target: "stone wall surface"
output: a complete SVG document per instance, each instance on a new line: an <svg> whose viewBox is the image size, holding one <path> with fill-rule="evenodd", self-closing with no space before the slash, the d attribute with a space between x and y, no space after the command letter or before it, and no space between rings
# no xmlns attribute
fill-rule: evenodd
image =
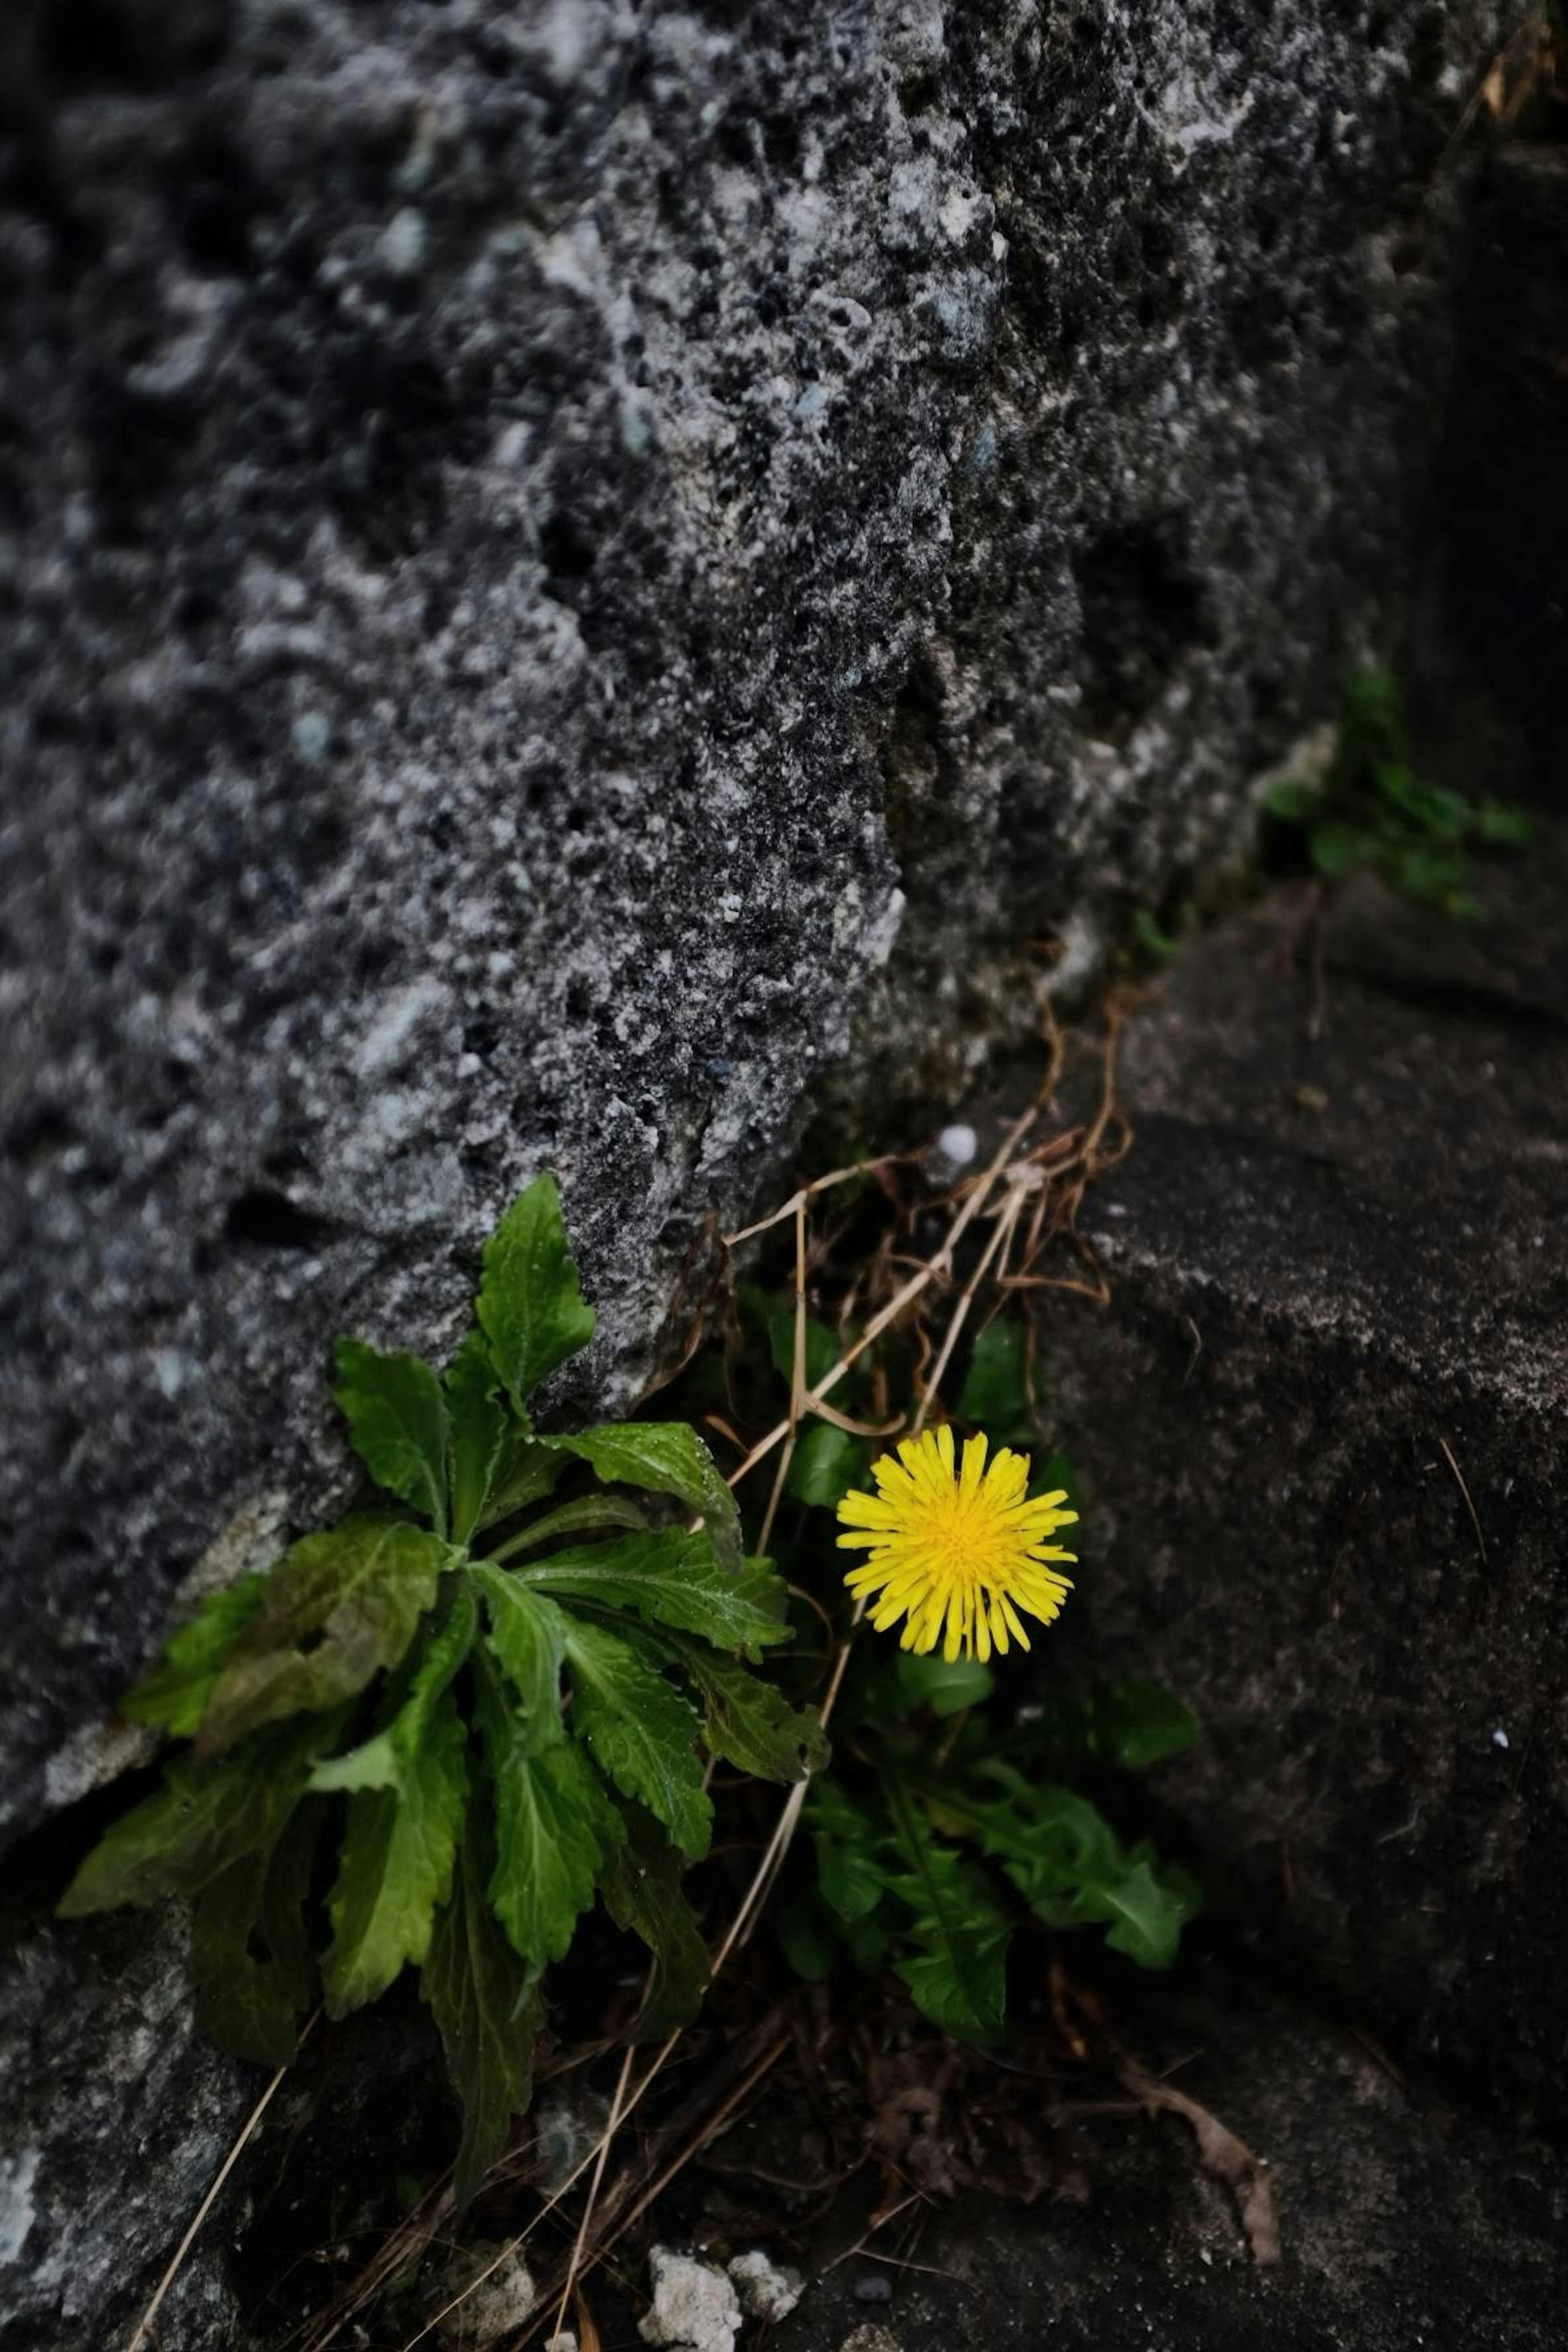
<svg viewBox="0 0 1568 2352"><path fill-rule="evenodd" d="M1561 2131L1568 2114L1560 1999L1563 1887L1568 1870L1568 1562L1562 1534L1563 1463L1568 1462L1568 1264L1561 1232L1568 1141L1568 838L1560 828L1483 879L1483 916L1467 929L1358 884L1326 925L1319 1007L1308 969L1289 971L1289 910L1276 907L1183 952L1160 999L1127 1029L1121 1086L1138 1139L1085 1218L1113 1286L1108 1314L1066 1303L1052 1323L1047 1375L1059 1434L1082 1468L1094 1547L1057 1656L1062 1665L1160 1674L1199 1711L1204 1737L1161 1784L1216 1899L1257 1953L1421 2063Z"/></svg>
<svg viewBox="0 0 1568 2352"><path fill-rule="evenodd" d="M837 7L472 0L25 0L0 21L0 952L5 1631L0 1822L16 1836L79 1799L127 1756L109 1710L184 1589L260 1559L344 1490L326 1402L326 1345L342 1328L438 1351L457 1335L481 1235L539 1168L557 1170L603 1332L586 1381L601 1402L635 1390L694 1231L754 1195L819 1074L858 1039L864 1095L944 1090L1033 1002L1021 942L1057 931L1078 971L1133 902L1161 903L1237 851L1251 775L1329 705L1344 660L1397 575L1408 477L1433 427L1447 247L1437 157L1497 25L1489 4L1113 0L867 0ZM28 2171L5 2287L12 2346L77 2347L132 2307L188 2213L190 2179L255 2090L164 2022L161 2113L192 2119L182 2152L62 2095L58 2049L19 2067L12 2130ZM86 1936L32 1944L12 2014L73 2018L124 2054L142 1978ZM205 2249L177 2341L236 2344ZM69 2272L60 2234L84 2202L105 2219Z"/></svg>

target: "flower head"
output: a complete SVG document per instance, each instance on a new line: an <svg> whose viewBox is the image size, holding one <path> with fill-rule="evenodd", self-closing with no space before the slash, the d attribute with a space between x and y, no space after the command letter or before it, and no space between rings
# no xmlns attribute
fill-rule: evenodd
<svg viewBox="0 0 1568 2352"><path fill-rule="evenodd" d="M981 1433L964 1441L961 1467L955 1468L953 1433L946 1425L900 1444L872 1465L878 1495L849 1491L837 1506L839 1548L863 1549L870 1557L845 1577L848 1589L869 1604L872 1623L879 1632L906 1618L900 1646L929 1654L942 1638L945 1660L973 1653L982 1662L1016 1640L1026 1651L1030 1646L1017 1611L1049 1624L1071 1584L1053 1565L1077 1557L1047 1542L1059 1528L1076 1522L1077 1513L1062 1509L1066 1490L1026 1500L1029 1458L1002 1447L986 1468L988 1440Z"/></svg>

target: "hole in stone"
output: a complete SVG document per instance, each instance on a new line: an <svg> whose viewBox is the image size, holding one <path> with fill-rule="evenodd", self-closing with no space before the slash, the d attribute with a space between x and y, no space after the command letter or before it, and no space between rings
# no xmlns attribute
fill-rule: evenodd
<svg viewBox="0 0 1568 2352"><path fill-rule="evenodd" d="M541 530L541 550L551 582L577 582L591 576L596 559L596 551L568 512L557 509L546 520Z"/></svg>
<svg viewBox="0 0 1568 2352"><path fill-rule="evenodd" d="M280 1192L267 1187L251 1187L237 1196L230 1204L224 1224L225 1239L235 1245L305 1252L316 1248L330 1230L325 1221L299 1207Z"/></svg>

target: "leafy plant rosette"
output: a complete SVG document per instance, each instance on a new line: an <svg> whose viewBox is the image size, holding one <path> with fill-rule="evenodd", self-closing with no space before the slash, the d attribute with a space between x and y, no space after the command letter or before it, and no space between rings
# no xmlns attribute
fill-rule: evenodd
<svg viewBox="0 0 1568 2352"><path fill-rule="evenodd" d="M705 1757L783 1783L804 1778L827 1752L818 1722L749 1668L786 1635L784 1586L765 1560L744 1558L735 1502L705 1446L687 1423L610 1423L566 1436L536 1432L528 1411L538 1386L593 1337L552 1178L541 1177L513 1205L485 1248L474 1325L442 1374L415 1354L340 1342L336 1399L382 1500L296 1542L271 1569L210 1596L122 1703L125 1715L184 1741L158 1790L113 1825L82 1864L59 1906L64 1916L192 1897L191 1962L201 2024L235 2054L277 2065L293 2056L300 2017L320 1999L334 2019L374 2000L415 1964L465 2111L457 2191L468 2194L529 2102L545 1968L565 1958L580 1917L597 1899L649 1948L654 1967L636 2032L659 2039L697 2013L707 1979L707 1952L679 1879L712 1834ZM316 1956L312 1891L335 1854L324 1950Z"/></svg>
<svg viewBox="0 0 1568 2352"><path fill-rule="evenodd" d="M891 1968L928 2021L953 2037L987 2046L1005 2031L1008 1950L1021 1917L1030 1916L1052 1930L1101 1927L1108 1946L1147 1969L1166 1969L1176 1960L1183 1930L1203 1906L1198 1883L1182 1864L1163 1860L1147 1839L1128 1845L1092 1801L1058 1776L1086 1762L1121 1771L1142 1770L1183 1753L1196 1735L1196 1717L1160 1685L1134 1679L999 1724L986 1704L996 1685L992 1670L974 1660L906 1654L872 1665L848 1692L835 1769L812 1783L803 1811L816 1867L781 1914L781 1933L790 1962L810 1980L826 1977L839 1950L868 1974Z"/></svg>
<svg viewBox="0 0 1568 2352"><path fill-rule="evenodd" d="M1326 773L1318 782L1285 777L1270 788L1264 813L1284 837L1296 840L1310 870L1330 886L1354 871L1370 870L1406 898L1461 919L1478 912L1470 888L1474 850L1520 850L1531 839L1531 819L1523 809L1491 797L1475 803L1454 789L1425 781L1414 770L1397 682L1385 668L1370 665L1354 671L1345 682L1335 744Z"/></svg>

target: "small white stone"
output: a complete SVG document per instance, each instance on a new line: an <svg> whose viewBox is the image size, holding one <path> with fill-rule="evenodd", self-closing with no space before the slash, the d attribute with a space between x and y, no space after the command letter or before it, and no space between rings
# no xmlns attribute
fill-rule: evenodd
<svg viewBox="0 0 1568 2352"><path fill-rule="evenodd" d="M293 722L292 738L296 755L309 764L318 764L325 756L331 741L331 724L326 715L318 709L308 709L299 715Z"/></svg>
<svg viewBox="0 0 1568 2352"><path fill-rule="evenodd" d="M523 2326L535 2309L537 2295L529 2268L519 2253L510 2252L493 2271L488 2267L496 2259L494 2247L479 2246L449 2264L447 2276L451 2294L463 2296L437 2324L442 2340L475 2352L500 2342Z"/></svg>
<svg viewBox="0 0 1568 2352"><path fill-rule="evenodd" d="M424 215L415 207L404 207L395 214L384 231L379 243L379 255L382 264L392 275L405 278L415 275L422 266L425 257L426 231Z"/></svg>
<svg viewBox="0 0 1568 2352"><path fill-rule="evenodd" d="M1506 1731L1500 1727L1494 1728L1491 1736L1494 1746L1501 1749L1508 1749L1510 1744Z"/></svg>
<svg viewBox="0 0 1568 2352"><path fill-rule="evenodd" d="M653 2291L652 2307L638 2325L644 2341L657 2347L682 2347L682 2352L732 2352L743 2318L733 2285L724 2272L692 2256L656 2245L650 2252L649 2264Z"/></svg>
<svg viewBox="0 0 1568 2352"><path fill-rule="evenodd" d="M955 1167L964 1167L973 1161L978 1150L978 1138L973 1126L960 1123L950 1126L942 1130L937 1139L937 1150Z"/></svg>
<svg viewBox="0 0 1568 2352"><path fill-rule="evenodd" d="M749 2316L766 2322L781 2320L795 2309L804 2292L804 2280L796 2270L776 2265L763 2251L755 2248L732 2259L728 2265L729 2274L735 2284L743 2308Z"/></svg>

